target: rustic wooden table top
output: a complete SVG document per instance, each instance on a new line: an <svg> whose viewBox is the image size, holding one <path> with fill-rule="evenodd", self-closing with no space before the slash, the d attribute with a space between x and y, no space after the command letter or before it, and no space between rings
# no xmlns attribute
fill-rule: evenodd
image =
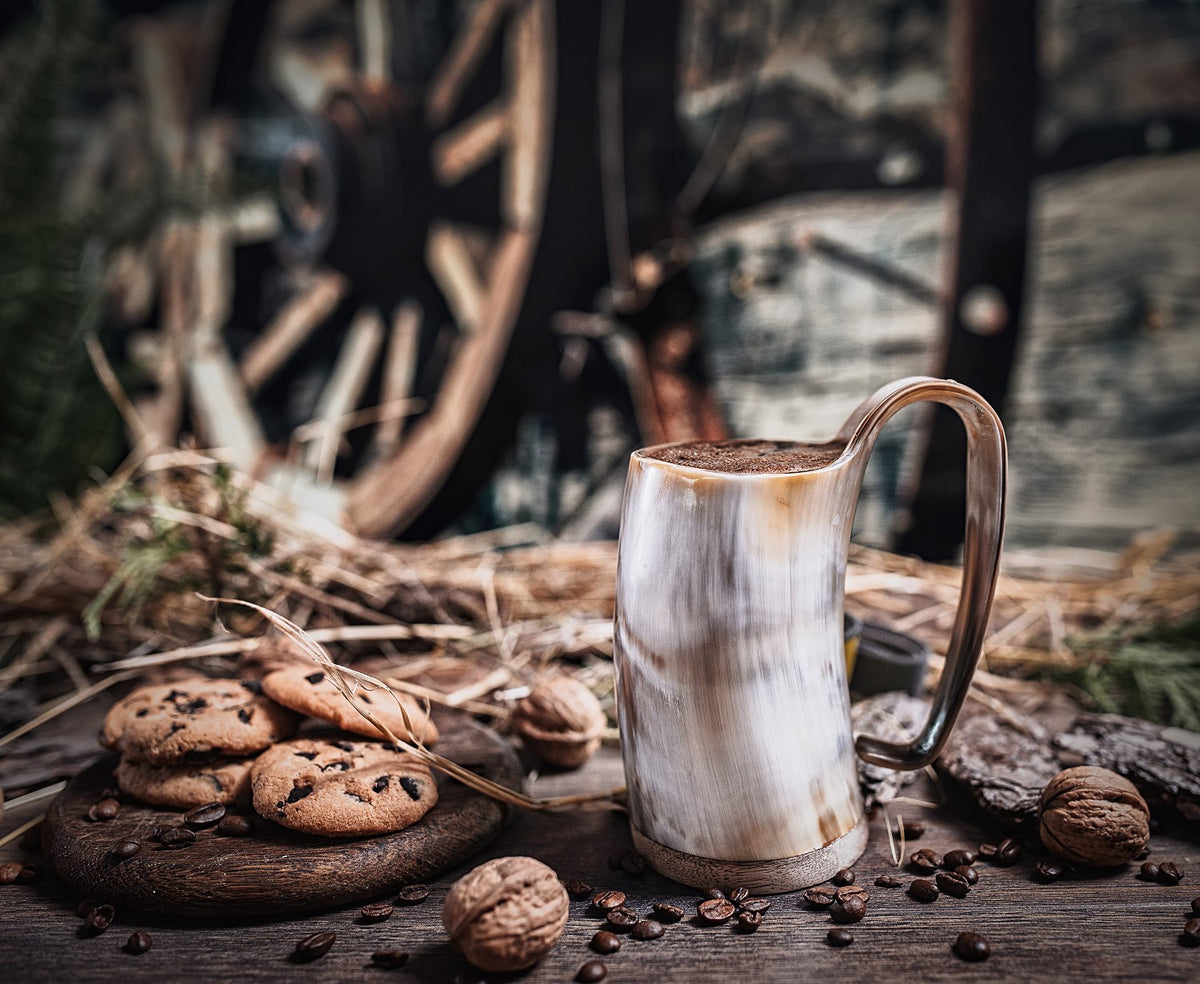
<svg viewBox="0 0 1200 984"><path fill-rule="evenodd" d="M874 877L891 871L907 883L915 876L892 865L882 814L872 822L870 846L855 871L872 896L866 919L852 928L855 943L842 950L826 945L829 915L806 907L798 893L776 896L761 928L751 936L729 926L703 927L691 922L699 895L649 872L638 879L609 867L609 856L632 845L624 816L608 807L591 807L556 813L519 813L496 842L472 863L503 855L533 855L554 867L564 879L577 878L597 887L621 889L639 913L660 899L684 907L689 916L654 941L624 940L621 951L600 959L587 945L602 921L586 901L573 901L566 931L553 952L527 974L481 976L450 947L439 919L447 888L471 863L436 880L425 903L396 910L384 923L363 924L358 905L318 915L273 920L269 911L255 924L179 922L120 911L107 933L86 939L75 911L80 899L51 872L36 884L0 886L0 977L10 982L113 981L364 981L571 981L584 961L604 959L610 982L839 980L1200 981L1200 949L1180 946L1179 937L1194 897L1200 895L1200 844L1163 831L1152 836L1153 858L1174 860L1186 871L1182 885L1167 887L1138 881L1136 864L1123 871L1041 885L1032 881L1032 858L1007 869L979 863L980 882L963 901L943 896L931 905L915 902L900 888L875 888ZM949 807L933 809L908 803L890 807L929 825L919 844L941 851L996 840L998 834ZM610 789L623 781L618 751L607 747L580 772L540 777L534 787L538 795ZM985 963L968 964L951 954L951 942L961 930L984 933L994 950ZM289 958L297 939L326 929L338 935L332 950L311 964L294 964ZM403 970L382 970L371 965L370 955L386 948L411 954ZM135 929L151 934L153 949L135 957L122 948ZM925 781L905 791L913 798L937 797L939 791ZM13 811L0 826L9 831L28 814ZM0 853L0 861L31 856L11 846Z"/></svg>

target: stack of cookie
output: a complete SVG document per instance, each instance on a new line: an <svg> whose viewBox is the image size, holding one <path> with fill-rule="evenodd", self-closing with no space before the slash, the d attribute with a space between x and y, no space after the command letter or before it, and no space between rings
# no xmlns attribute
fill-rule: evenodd
<svg viewBox="0 0 1200 984"><path fill-rule="evenodd" d="M261 816L298 831L332 837L367 836L398 831L420 819L437 801L437 787L429 768L405 751L386 743L384 734L354 710L323 672L308 665L275 670L259 682L204 678L139 688L116 704L105 718L100 743L123 753L114 775L122 791L152 805L189 809L215 801L227 806L250 801ZM356 698L395 734L407 737L410 729L424 743L436 741L437 729L414 699L398 694L408 720L391 694L359 693ZM290 739L304 714L342 729L329 736Z"/></svg>

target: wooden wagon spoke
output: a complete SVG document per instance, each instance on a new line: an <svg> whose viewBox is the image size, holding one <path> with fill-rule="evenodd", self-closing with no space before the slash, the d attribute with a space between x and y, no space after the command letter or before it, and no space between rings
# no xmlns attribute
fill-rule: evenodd
<svg viewBox="0 0 1200 984"><path fill-rule="evenodd" d="M315 273L309 285L286 304L273 320L245 351L239 368L247 390L256 392L311 335L331 312L347 291L348 283L341 274L331 271Z"/></svg>
<svg viewBox="0 0 1200 984"><path fill-rule="evenodd" d="M360 58L360 76L365 83L374 86L384 86L391 81L391 49L392 25L389 6L386 0L355 0L355 20Z"/></svg>
<svg viewBox="0 0 1200 984"><path fill-rule="evenodd" d="M497 154L510 135L512 113L506 101L498 99L439 137L432 147L432 163L435 177L442 186L453 185Z"/></svg>
<svg viewBox="0 0 1200 984"><path fill-rule="evenodd" d="M146 20L139 23L133 35L132 53L134 69L140 81L140 88L146 98L149 117L149 130L157 152L173 174L182 173L186 163L188 138L187 89L182 61L171 48L169 29Z"/></svg>
<svg viewBox="0 0 1200 984"><path fill-rule="evenodd" d="M227 207L226 219L238 244L248 244L273 240L278 234L280 229L279 208L269 195L263 194L247 197Z"/></svg>
<svg viewBox="0 0 1200 984"><path fill-rule="evenodd" d="M389 341L384 364L381 391L381 403L386 407L407 399L411 392L416 371L421 325L421 310L415 302L407 301L397 306L393 316ZM374 456L379 458L391 456L398 447L405 420L404 415L392 414L383 419L373 435L372 450Z"/></svg>
<svg viewBox="0 0 1200 984"><path fill-rule="evenodd" d="M426 261L431 273L444 295L452 313L460 325L469 332L474 330L479 323L484 310L488 284L478 268L475 256L476 252L468 234L460 228L440 220L430 227L426 249Z"/></svg>
<svg viewBox="0 0 1200 984"><path fill-rule="evenodd" d="M540 222L542 196L548 180L551 145L549 134L541 132L550 125L555 76L553 59L540 57L549 44L554 29L552 4L547 0L529 0L515 16L516 22L509 34L506 65L511 93L512 116L510 124L515 135L504 171L501 195L502 213L509 227L530 230L537 228Z"/></svg>
<svg viewBox="0 0 1200 984"><path fill-rule="evenodd" d="M512 0L481 0L469 16L466 23L454 40L449 51L430 84L426 101L426 119L433 127L441 127L447 122L467 82L482 61L505 13L512 4Z"/></svg>

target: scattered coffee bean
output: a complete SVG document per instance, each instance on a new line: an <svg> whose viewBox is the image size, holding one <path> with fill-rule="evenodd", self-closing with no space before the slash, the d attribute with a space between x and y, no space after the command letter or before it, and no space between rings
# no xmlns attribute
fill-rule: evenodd
<svg viewBox="0 0 1200 984"><path fill-rule="evenodd" d="M928 879L916 879L909 886L906 893L919 902L927 903L931 903L935 901L939 895L939 891L935 882Z"/></svg>
<svg viewBox="0 0 1200 984"><path fill-rule="evenodd" d="M996 853L991 862L1000 866L1012 866L1021 859L1023 852L1020 843L1011 838L1006 838L997 845Z"/></svg>
<svg viewBox="0 0 1200 984"><path fill-rule="evenodd" d="M324 956L331 948L336 940L336 934L331 931L320 931L304 937L295 944L293 955L293 959L299 962L308 962Z"/></svg>
<svg viewBox="0 0 1200 984"><path fill-rule="evenodd" d="M836 924L852 924L860 921L865 917L867 909L866 901L862 897L856 896L844 900L840 900L834 903L829 910L831 918Z"/></svg>
<svg viewBox="0 0 1200 984"><path fill-rule="evenodd" d="M618 951L621 947L621 938L614 933L603 930L599 930L594 934L588 946L594 951L601 954L610 954Z"/></svg>
<svg viewBox="0 0 1200 984"><path fill-rule="evenodd" d="M40 864L36 862L27 862L22 865L21 869L16 878L16 883L22 885L35 883L40 881L42 877L42 868Z"/></svg>
<svg viewBox="0 0 1200 984"><path fill-rule="evenodd" d="M111 863L117 863L133 857L141 851L142 845L140 841L132 839L127 839L116 842L108 852L108 857Z"/></svg>
<svg viewBox="0 0 1200 984"><path fill-rule="evenodd" d="M643 856L633 850L627 850L621 855L620 870L633 877L640 877L644 874L646 867L646 862Z"/></svg>
<svg viewBox="0 0 1200 984"><path fill-rule="evenodd" d="M78 905L76 911L76 915L81 918L85 918L88 914L102 904L97 900L89 898L85 898Z"/></svg>
<svg viewBox="0 0 1200 984"><path fill-rule="evenodd" d="M1173 862L1167 861L1159 864L1158 881L1160 884L1173 886L1179 884L1184 878L1183 871Z"/></svg>
<svg viewBox="0 0 1200 984"><path fill-rule="evenodd" d="M112 799L120 802L122 798L122 794L118 787L114 786L106 786L100 791L100 800L108 799Z"/></svg>
<svg viewBox="0 0 1200 984"><path fill-rule="evenodd" d="M618 908L624 905L626 898L625 893L615 890L607 890L596 893L592 899L592 903L597 909L607 912Z"/></svg>
<svg viewBox="0 0 1200 984"><path fill-rule="evenodd" d="M621 906L607 912L606 920L606 926L610 929L618 932L629 931L641 920L638 914L627 907Z"/></svg>
<svg viewBox="0 0 1200 984"><path fill-rule="evenodd" d="M975 852L965 849L955 849L945 854L943 858L943 867L947 870L953 870L959 866L975 864L976 856Z"/></svg>
<svg viewBox="0 0 1200 984"><path fill-rule="evenodd" d="M1180 935L1180 941L1181 945L1193 947L1200 946L1200 918L1192 918L1186 921L1183 931Z"/></svg>
<svg viewBox="0 0 1200 984"><path fill-rule="evenodd" d="M387 919L394 913L394 906L386 902L377 902L365 905L361 908L360 913L361 917L364 921L373 923L382 921Z"/></svg>
<svg viewBox="0 0 1200 984"><path fill-rule="evenodd" d="M143 931L135 931L128 939L124 948L126 952L136 955L144 954L151 949L152 943L150 935Z"/></svg>
<svg viewBox="0 0 1200 984"><path fill-rule="evenodd" d="M746 899L740 903L739 908L742 912L748 912L761 914L765 914L772 906L772 901L768 899L759 897L752 897Z"/></svg>
<svg viewBox="0 0 1200 984"><path fill-rule="evenodd" d="M171 849L177 849L189 846L195 842L196 838L195 832L187 827L179 826L172 826L161 832L159 840L164 847Z"/></svg>
<svg viewBox="0 0 1200 984"><path fill-rule="evenodd" d="M115 910L113 906L108 904L101 904L92 909L86 916L84 922L84 932L88 935L98 935L108 929L115 917Z"/></svg>
<svg viewBox="0 0 1200 984"><path fill-rule="evenodd" d="M744 887L736 887L729 892L727 897L736 904L740 904L750 896L749 890Z"/></svg>
<svg viewBox="0 0 1200 984"><path fill-rule="evenodd" d="M865 887L856 885L840 886L835 892L835 901L845 901L852 898L859 898L865 903L869 901L870 897L870 893Z"/></svg>
<svg viewBox="0 0 1200 984"><path fill-rule="evenodd" d="M1066 867L1059 862L1047 859L1038 862L1034 869L1034 877L1036 881L1046 884L1058 881L1066 873Z"/></svg>
<svg viewBox="0 0 1200 984"><path fill-rule="evenodd" d="M989 843L984 843L979 845L977 856L982 859L990 859L994 858L997 852L997 846Z"/></svg>
<svg viewBox="0 0 1200 984"><path fill-rule="evenodd" d="M396 904L404 906L410 906L422 903L429 897L429 890L427 886L419 883L415 883L401 888L398 893L395 900Z"/></svg>
<svg viewBox="0 0 1200 984"><path fill-rule="evenodd" d="M735 905L724 897L704 900L698 907L699 917L706 923L715 925L726 922L735 915L737 910Z"/></svg>
<svg viewBox="0 0 1200 984"><path fill-rule="evenodd" d="M683 919L686 913L683 908L664 902L654 902L652 905L653 914L658 920L664 923L676 923Z"/></svg>
<svg viewBox="0 0 1200 984"><path fill-rule="evenodd" d="M173 825L160 824L155 826L147 839L156 843L161 843L162 836L167 830L172 829Z"/></svg>
<svg viewBox="0 0 1200 984"><path fill-rule="evenodd" d="M839 948L846 947L852 944L854 939L850 930L842 927L835 927L828 930L826 938L828 945Z"/></svg>
<svg viewBox="0 0 1200 984"><path fill-rule="evenodd" d="M836 894L835 890L822 886L818 886L807 890L803 894L804 899L810 907L821 909L827 908L833 904L836 900Z"/></svg>
<svg viewBox="0 0 1200 984"><path fill-rule="evenodd" d="M711 887L704 890L703 897L710 900L715 899L725 899L725 893L720 889L715 887Z"/></svg>
<svg viewBox="0 0 1200 984"><path fill-rule="evenodd" d="M650 920L642 919L635 923L630 931L630 935L633 939L644 941L658 939L664 935L665 929L662 923L654 920Z"/></svg>
<svg viewBox="0 0 1200 984"><path fill-rule="evenodd" d="M1134 860L1141 861L1145 859L1150 856L1152 852L1150 847L1146 846L1137 856Z"/></svg>
<svg viewBox="0 0 1200 984"><path fill-rule="evenodd" d="M943 859L938 853L928 848L917 851L910 856L910 864L912 868L924 873L931 873L941 868Z"/></svg>
<svg viewBox="0 0 1200 984"><path fill-rule="evenodd" d="M963 960L971 962L977 962L985 960L990 956L991 951L990 946L984 937L978 934L970 932L963 932L958 935L953 945L953 952Z"/></svg>
<svg viewBox="0 0 1200 984"><path fill-rule="evenodd" d="M875 879L874 884L879 887L892 888L900 887L902 883L899 879L894 876L888 874L884 874Z"/></svg>
<svg viewBox="0 0 1200 984"><path fill-rule="evenodd" d="M405 966L409 956L409 952L394 950L372 952L371 961L374 966L384 969L398 969Z"/></svg>
<svg viewBox="0 0 1200 984"><path fill-rule="evenodd" d="M854 871L850 869L841 869L832 876L831 880L835 886L848 886L854 883L856 876Z"/></svg>
<svg viewBox="0 0 1200 984"><path fill-rule="evenodd" d="M226 814L226 809L224 805L218 802L212 802L195 808L187 812L184 816L184 823L194 830L204 829L218 824Z"/></svg>
<svg viewBox="0 0 1200 984"><path fill-rule="evenodd" d="M219 821L217 828L217 833L223 836L236 837L250 836L255 830L255 825L251 819L240 815L228 814Z"/></svg>
<svg viewBox="0 0 1200 984"><path fill-rule="evenodd" d="M16 861L11 861L0 865L0 884L12 884L16 882L24 866L22 862Z"/></svg>
<svg viewBox="0 0 1200 984"><path fill-rule="evenodd" d="M593 887L587 883L577 879L572 879L564 882L564 886L571 897L577 900L585 898L591 895L594 891Z"/></svg>
<svg viewBox="0 0 1200 984"><path fill-rule="evenodd" d="M1147 861L1140 866L1138 878L1144 881L1151 882L1157 882L1159 873L1159 868L1156 863Z"/></svg>
<svg viewBox="0 0 1200 984"><path fill-rule="evenodd" d="M120 812L120 803L114 798L103 798L88 809L87 818L92 821L108 821L116 818Z"/></svg>
<svg viewBox="0 0 1200 984"><path fill-rule="evenodd" d="M737 927L740 932L747 933L753 933L763 924L764 917L762 912L746 911L741 911L738 916Z"/></svg>
<svg viewBox="0 0 1200 984"><path fill-rule="evenodd" d="M594 960L586 962L580 967L575 976L575 980L581 984L594 984L604 979L607 975L607 966L601 961Z"/></svg>
<svg viewBox="0 0 1200 984"><path fill-rule="evenodd" d="M1194 914L1200 915L1200 896L1191 901L1191 907Z"/></svg>
<svg viewBox="0 0 1200 984"><path fill-rule="evenodd" d="M965 878L952 872L939 872L935 877L935 884L940 892L960 899L966 897L971 887Z"/></svg>
<svg viewBox="0 0 1200 984"><path fill-rule="evenodd" d="M954 872L960 875L967 880L968 884L973 886L978 883L979 878L977 870L972 865L963 865L955 868Z"/></svg>
<svg viewBox="0 0 1200 984"><path fill-rule="evenodd" d="M927 826L923 821L917 820L911 821L904 821L903 827L904 835L906 840L916 840L923 836L927 830Z"/></svg>

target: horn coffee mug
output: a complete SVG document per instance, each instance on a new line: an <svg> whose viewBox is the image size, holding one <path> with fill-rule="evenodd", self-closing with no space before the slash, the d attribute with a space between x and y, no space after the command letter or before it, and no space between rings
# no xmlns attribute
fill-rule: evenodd
<svg viewBox="0 0 1200 984"><path fill-rule="evenodd" d="M955 409L967 431L967 504L962 591L945 667L926 725L913 740L895 744L860 735L856 750L866 761L899 769L918 769L936 757L963 702L983 640L997 576L1004 521L1006 453L1004 432L995 411L973 390L952 381L919 377L888 384L858 406L834 440L821 444L744 440L666 445L639 450L631 456L621 523L614 642L617 705L635 846L660 873L690 886L739 885L757 892L783 892L818 883L855 861L866 847L867 832L851 737L843 635L844 581L853 515L869 455L883 424L902 407L926 399Z"/></svg>

